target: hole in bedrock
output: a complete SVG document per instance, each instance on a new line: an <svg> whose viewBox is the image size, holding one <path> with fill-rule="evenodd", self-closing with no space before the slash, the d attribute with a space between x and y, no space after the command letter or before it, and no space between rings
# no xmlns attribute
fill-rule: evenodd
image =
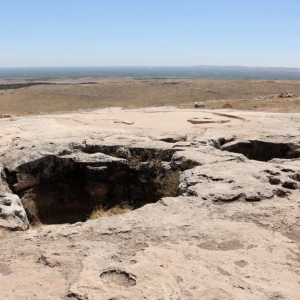
<svg viewBox="0 0 300 300"><path fill-rule="evenodd" d="M89 165L85 163L72 163L68 166L63 162L64 167L52 167L52 173L44 177L45 171L41 166L47 166L49 162L42 163L35 169L31 169L30 176L35 176L39 178L39 183L35 186L27 187L20 191L15 191L19 196L24 206L29 220L33 225L38 224L57 224L83 222L89 219L93 211L99 208L106 211L112 208L127 208L134 209L139 208L149 203L154 203L164 196L178 196L179 188L178 190L180 171L175 169L171 169L168 162L156 161L139 162L132 165L126 160L122 162L110 162L106 164L100 164ZM59 158L54 160L54 165L59 162ZM16 187L17 182L11 184L12 188Z"/></svg>
<svg viewBox="0 0 300 300"><path fill-rule="evenodd" d="M285 159L300 158L300 151L295 148L293 144L285 143L268 142L255 140L250 141L244 141L233 143L229 143L222 146L221 149L231 152L243 154L249 159L261 161L267 161L271 160L275 158Z"/></svg>

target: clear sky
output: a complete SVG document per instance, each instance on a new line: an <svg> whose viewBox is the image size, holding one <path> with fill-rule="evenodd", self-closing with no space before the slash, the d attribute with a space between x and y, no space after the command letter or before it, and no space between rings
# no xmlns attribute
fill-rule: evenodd
<svg viewBox="0 0 300 300"><path fill-rule="evenodd" d="M128 0L0 0L0 67L51 66L183 66L206 65L231 65L287 67L300 67L300 0Z"/></svg>

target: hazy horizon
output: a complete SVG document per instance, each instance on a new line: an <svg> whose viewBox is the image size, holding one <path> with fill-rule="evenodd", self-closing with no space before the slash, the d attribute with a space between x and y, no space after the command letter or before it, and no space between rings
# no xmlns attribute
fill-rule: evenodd
<svg viewBox="0 0 300 300"><path fill-rule="evenodd" d="M187 67L175 66L133 66L129 67L123 66L116 67L112 66L108 67L79 67L20 67L0 68L0 79L14 79L18 78L43 80L43 79L66 78L92 78L106 78L110 77L123 78L148 79L222 79L237 80L241 79L248 80L300 80L300 68L272 68L261 67L217 66L191 66Z"/></svg>

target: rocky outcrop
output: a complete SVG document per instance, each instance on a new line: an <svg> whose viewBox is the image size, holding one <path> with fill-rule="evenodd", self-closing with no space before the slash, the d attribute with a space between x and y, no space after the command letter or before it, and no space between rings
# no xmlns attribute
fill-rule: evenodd
<svg viewBox="0 0 300 300"><path fill-rule="evenodd" d="M0 223L11 229L25 229L28 224L25 213L17 212L16 206L22 210L21 201L32 227L26 231L0 232L0 281L3 298L16 299L176 299L297 299L300 267L300 220L299 216L300 182L299 135L296 129L300 120L300 114L270 114L205 111L168 108L153 108L139 111L108 110L70 115L18 118L9 129L5 120L0 120L0 126L7 139L1 142L0 159L3 166L2 187L6 189L1 208L5 206L5 199L14 199L5 214L11 223L20 227L10 227L0 212ZM109 206L131 204L132 211L119 215L91 220L86 216L98 205ZM122 120L133 120L134 124L113 123L115 119ZM190 119L206 120L210 123L189 123ZM84 122L77 125L71 118Z"/></svg>

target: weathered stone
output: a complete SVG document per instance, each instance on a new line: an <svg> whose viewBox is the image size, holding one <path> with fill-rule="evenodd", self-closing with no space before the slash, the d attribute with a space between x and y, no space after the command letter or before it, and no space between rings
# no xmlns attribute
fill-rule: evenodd
<svg viewBox="0 0 300 300"><path fill-rule="evenodd" d="M166 135L168 136L164 136L160 138L159 139L159 140L169 143L174 143L184 141L186 141L187 137L186 135Z"/></svg>
<svg viewBox="0 0 300 300"><path fill-rule="evenodd" d="M17 180L17 184L14 184L13 186L15 191L19 191L31 186L34 186L39 184L39 180L40 179L36 178L30 174L26 174L18 173L16 174Z"/></svg>
<svg viewBox="0 0 300 300"><path fill-rule="evenodd" d="M8 232L0 229L0 284L3 297L21 299L148 299L270 299L274 298L297 299L299 281L300 193L299 114L273 114L230 111L227 115L220 111L167 108L150 108L141 110L101 110L84 114L72 114L18 118L7 127L7 119L0 120L0 129L5 139L0 146L1 177L0 190L19 195L32 224L41 225L24 232ZM95 220L87 220L91 210L98 207L104 209L108 203L118 212L128 203L135 204L135 210L119 215L105 216ZM112 123L116 119L121 120L134 119L133 125ZM196 118L210 122L191 125L187 120ZM185 136L186 142L172 142L175 136Z"/></svg>
<svg viewBox="0 0 300 300"><path fill-rule="evenodd" d="M194 105L195 108L205 107L205 106L204 102L195 102Z"/></svg>
<svg viewBox="0 0 300 300"><path fill-rule="evenodd" d="M130 120L117 120L113 122L116 123L121 123L125 124L130 125L134 124L134 121Z"/></svg>
<svg viewBox="0 0 300 300"><path fill-rule="evenodd" d="M6 193L2 193L1 195L0 193L0 227L3 227L10 230L25 230L28 228L29 224L25 211L18 196L13 194Z"/></svg>

